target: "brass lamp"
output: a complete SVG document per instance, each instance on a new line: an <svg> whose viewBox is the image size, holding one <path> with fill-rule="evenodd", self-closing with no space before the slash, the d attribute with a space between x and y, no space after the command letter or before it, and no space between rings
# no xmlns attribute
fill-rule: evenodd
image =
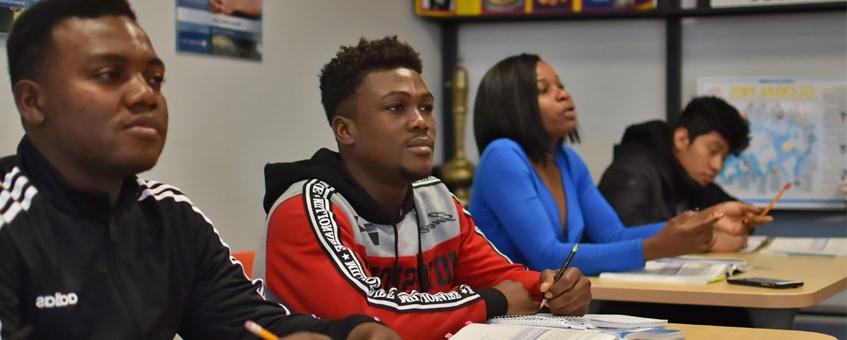
<svg viewBox="0 0 847 340"><path fill-rule="evenodd" d="M465 118L467 110L467 73L465 69L459 65L453 73L452 79L449 84L452 91L453 103L452 107L454 124L455 148L453 158L443 165L441 172L442 179L445 183L457 197L463 205L467 205L470 198L470 188L474 171L474 165L465 158L464 144Z"/></svg>

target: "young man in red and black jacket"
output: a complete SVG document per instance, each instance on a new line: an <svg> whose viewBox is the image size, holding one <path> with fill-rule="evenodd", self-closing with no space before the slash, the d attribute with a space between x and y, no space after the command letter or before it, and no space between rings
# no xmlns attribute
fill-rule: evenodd
<svg viewBox="0 0 847 340"><path fill-rule="evenodd" d="M547 305L554 314L583 315L590 301L590 283L576 268L568 269L560 280L554 283L554 271L534 272L512 263L495 249L477 229L471 217L438 179L430 177L436 126L432 114L434 99L421 78L422 67L417 53L409 46L393 37L370 41L362 39L357 46L343 47L323 69L320 81L323 105L340 151L319 150L311 159L292 163L268 164L265 169L266 191L264 206L268 214L266 248L266 278L270 293L297 309L307 309L321 317L339 317L354 313L376 316L405 338L437 339L457 330L467 321L482 322L495 315L537 313L543 296L548 298Z"/></svg>
<svg viewBox="0 0 847 340"><path fill-rule="evenodd" d="M0 339L172 339L177 332L184 339L256 339L243 326L246 320L253 320L281 336L305 330L338 338L396 337L391 331L366 316L352 316L343 320L324 321L305 314L294 315L286 307L263 300L261 282L250 282L208 219L177 188L161 183L139 179L136 174L154 167L166 140L168 111L162 88L165 68L126 0L42 0L19 17L6 44L15 101L26 133L15 155L0 159ZM315 334L298 334L299 338L314 338Z"/></svg>

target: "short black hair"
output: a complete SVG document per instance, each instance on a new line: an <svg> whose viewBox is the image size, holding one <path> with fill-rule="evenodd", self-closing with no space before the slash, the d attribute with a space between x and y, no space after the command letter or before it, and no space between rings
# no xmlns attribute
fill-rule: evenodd
<svg viewBox="0 0 847 340"><path fill-rule="evenodd" d="M737 155L747 148L750 142L748 121L744 119L736 108L722 99L712 96L704 96L691 99L675 122L674 130L683 126L687 131L691 142L698 136L715 131L727 140L729 146L730 154Z"/></svg>
<svg viewBox="0 0 847 340"><path fill-rule="evenodd" d="M486 72L480 83L475 97L473 127L479 154L482 154L486 146L497 138L508 138L519 144L530 160L543 163L547 160L546 156L555 150L550 150L551 138L545 129L539 112L536 65L541 61L539 56L532 54L521 54L503 59ZM579 134L575 131L566 137L573 143L579 142ZM565 140L558 140L560 145Z"/></svg>
<svg viewBox="0 0 847 340"><path fill-rule="evenodd" d="M12 86L20 80L30 78L35 78L42 69L47 55L52 47L52 32L55 26L65 19L72 18L87 18L91 19L106 16L124 16L135 22L137 17L126 0L42 0L25 10L15 22L6 43L9 73Z"/></svg>
<svg viewBox="0 0 847 340"><path fill-rule="evenodd" d="M422 74L422 65L418 52L405 42L398 41L397 36L391 36L375 40L360 39L356 46L342 46L333 59L322 68L320 78L321 99L327 118L331 122L332 118L337 114L336 110L340 102L352 95L363 79L367 74L377 71L384 71L399 68L408 68Z"/></svg>

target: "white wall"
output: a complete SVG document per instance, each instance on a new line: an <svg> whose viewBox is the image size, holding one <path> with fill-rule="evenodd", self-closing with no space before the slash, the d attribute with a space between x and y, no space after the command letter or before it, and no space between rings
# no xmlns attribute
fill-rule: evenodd
<svg viewBox="0 0 847 340"><path fill-rule="evenodd" d="M498 61L508 56L525 52L537 54L558 73L565 86L574 98L582 142L574 147L587 163L595 181L611 161L613 142L621 136L626 126L632 122L664 118L664 25L662 21L646 20L626 21L587 21L485 24L461 25L459 38L460 52L469 73L469 114L467 130L468 153L475 161L478 157L473 137L472 121L473 101L478 85L485 72Z"/></svg>
<svg viewBox="0 0 847 340"><path fill-rule="evenodd" d="M470 97L466 147L469 158L478 158L472 132L473 99L479 82L486 70L505 57L522 52L537 53L556 70L575 99L583 142L575 147L587 164L596 182L611 161L612 148L628 125L651 119L665 119L664 73L665 51L663 20L623 20L554 22L526 22L471 24L461 26L459 39L460 53L469 72ZM686 19L683 25L683 104L696 94L696 78L704 76L804 76L823 75L847 77L847 18L841 13L802 14Z"/></svg>
<svg viewBox="0 0 847 340"><path fill-rule="evenodd" d="M842 12L817 13L747 17L702 18L686 20L683 25L683 103L696 94L697 77L710 76L830 76L847 77L847 16Z"/></svg>
<svg viewBox="0 0 847 340"><path fill-rule="evenodd" d="M424 78L437 99L441 96L440 78L441 66L439 51L440 38L437 25L414 17L411 2L391 0L320 1L316 0L264 0L263 62L259 63L175 53L175 2L131 0L141 25L149 34L159 55L167 65L167 81L164 90L169 102L170 116L169 140L157 167L143 177L164 181L179 187L213 220L224 238L234 249L255 248L264 229L264 213L261 207L264 190L263 167L266 162L290 161L309 157L319 147L335 147L320 102L317 76L321 67L333 57L339 46L356 43L360 37L375 38L395 34L418 50L424 63ZM3 52L4 71L0 77L0 105L6 108L0 118L0 155L12 154L22 133L10 93Z"/></svg>

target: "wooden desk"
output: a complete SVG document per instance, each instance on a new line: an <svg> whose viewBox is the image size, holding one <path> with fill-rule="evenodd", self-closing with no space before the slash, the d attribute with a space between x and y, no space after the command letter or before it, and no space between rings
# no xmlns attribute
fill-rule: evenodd
<svg viewBox="0 0 847 340"><path fill-rule="evenodd" d="M776 289L735 285L731 285L724 281L703 285L645 283L628 282L591 277L593 299L598 300L715 306L739 307L748 309L751 319L756 327L778 328L789 328L798 309L813 306L847 288L847 258L815 256L789 256L773 254L747 254L728 253L724 254L709 254L708 257L731 258L740 258L753 265L753 269L736 277L752 277L757 276L784 279L804 280L804 286L798 288Z"/></svg>
<svg viewBox="0 0 847 340"><path fill-rule="evenodd" d="M753 340L829 340L837 338L827 335L818 333L802 331L753 328L729 327L698 325L678 324L671 323L665 328L682 330L686 340L736 339Z"/></svg>

